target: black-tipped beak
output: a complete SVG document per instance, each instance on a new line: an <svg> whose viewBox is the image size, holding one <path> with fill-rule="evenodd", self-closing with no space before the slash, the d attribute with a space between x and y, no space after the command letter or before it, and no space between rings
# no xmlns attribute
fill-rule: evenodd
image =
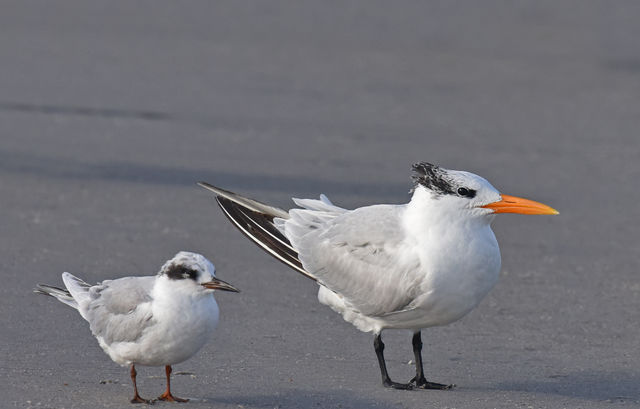
<svg viewBox="0 0 640 409"><path fill-rule="evenodd" d="M240 290L239 290L230 284L224 281L214 277L212 280L201 284L204 287L208 289L227 291L234 292L240 292Z"/></svg>

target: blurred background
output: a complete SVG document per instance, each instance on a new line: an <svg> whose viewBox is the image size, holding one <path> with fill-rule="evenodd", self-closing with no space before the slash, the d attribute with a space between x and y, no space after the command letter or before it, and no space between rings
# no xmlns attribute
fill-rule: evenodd
<svg viewBox="0 0 640 409"><path fill-rule="evenodd" d="M91 282L128 275L151 275L180 249L201 252L216 264L219 276L242 289L242 294L218 294L222 323L210 343L194 358L175 367L174 393L193 399L187 407L278 408L572 408L637 407L640 402L640 290L638 244L640 157L640 3L633 1L405 1L291 2L64 1L54 2L4 1L0 12L0 306L0 394L6 407L85 408L128 407L131 389L127 368L120 368L105 355L76 311L30 292L36 283L61 284L60 273L67 270ZM262 253L227 222L208 193L194 185L200 179L288 209L291 197L315 197L322 192L344 207L407 202L411 164L420 160L478 173L503 192L544 202L560 210L559 217L500 216L493 225L504 255L501 280L480 307L454 325L423 331L425 370L429 380L459 385L452 391L390 391L381 387L371 334L361 333L316 300L317 286ZM410 332L384 333L391 376L398 381L412 377ZM139 387L144 398L162 393L164 372L161 368L139 368Z"/></svg>

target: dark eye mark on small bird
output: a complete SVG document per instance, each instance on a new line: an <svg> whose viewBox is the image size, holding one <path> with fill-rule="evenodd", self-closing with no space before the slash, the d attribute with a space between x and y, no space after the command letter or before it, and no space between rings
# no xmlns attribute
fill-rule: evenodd
<svg viewBox="0 0 640 409"><path fill-rule="evenodd" d="M190 269L182 265L176 264L171 264L165 271L165 273L169 279L177 280L182 279L191 279L195 281L197 280L198 272L197 270Z"/></svg>

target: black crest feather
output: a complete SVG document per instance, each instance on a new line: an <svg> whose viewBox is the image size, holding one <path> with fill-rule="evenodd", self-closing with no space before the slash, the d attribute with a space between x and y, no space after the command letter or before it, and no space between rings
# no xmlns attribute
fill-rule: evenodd
<svg viewBox="0 0 640 409"><path fill-rule="evenodd" d="M413 172L412 179L416 185L421 185L437 194L455 194L454 186L451 183L446 176L446 171L435 165L425 162L421 162L413 165L412 168Z"/></svg>

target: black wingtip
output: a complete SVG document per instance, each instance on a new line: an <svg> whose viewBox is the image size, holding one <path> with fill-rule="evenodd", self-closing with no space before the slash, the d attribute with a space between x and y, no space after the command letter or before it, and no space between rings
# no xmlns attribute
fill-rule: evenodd
<svg viewBox="0 0 640 409"><path fill-rule="evenodd" d="M272 256L308 278L316 281L316 278L306 271L298 258L297 252L291 245L289 241L273 224L273 216L268 214L259 213L218 195L217 200L218 204L227 218L250 240Z"/></svg>
<svg viewBox="0 0 640 409"><path fill-rule="evenodd" d="M54 297L52 293L54 291L65 293L70 295L69 291L68 290L57 287L39 283L35 286L37 287L33 289L33 293L38 294L46 295L49 296Z"/></svg>
<svg viewBox="0 0 640 409"><path fill-rule="evenodd" d="M201 187L214 193L219 194L218 191L224 191L224 189L221 189L207 182L203 181L199 181L195 184Z"/></svg>

